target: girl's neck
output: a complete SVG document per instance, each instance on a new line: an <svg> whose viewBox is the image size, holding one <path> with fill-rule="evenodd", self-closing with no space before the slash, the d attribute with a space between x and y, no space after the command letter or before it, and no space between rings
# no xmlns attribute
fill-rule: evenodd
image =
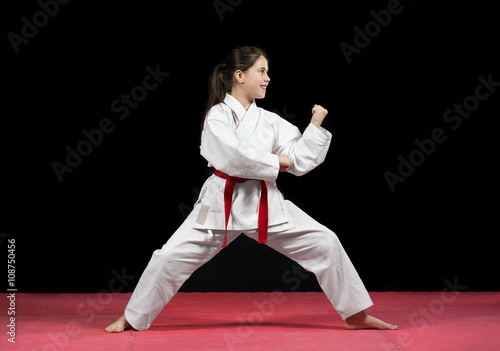
<svg viewBox="0 0 500 351"><path fill-rule="evenodd" d="M253 99L251 99L239 89L232 89L232 90L230 93L233 97L237 99L245 109L246 111L250 107L253 102Z"/></svg>

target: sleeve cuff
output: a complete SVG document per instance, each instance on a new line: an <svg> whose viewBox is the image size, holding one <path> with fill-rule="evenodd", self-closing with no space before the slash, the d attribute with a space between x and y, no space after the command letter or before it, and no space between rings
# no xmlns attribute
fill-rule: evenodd
<svg viewBox="0 0 500 351"><path fill-rule="evenodd" d="M318 128L311 123L310 123L306 129L304 133L305 134L309 132L319 139L324 142L328 142L332 138L332 134L327 130L321 126Z"/></svg>

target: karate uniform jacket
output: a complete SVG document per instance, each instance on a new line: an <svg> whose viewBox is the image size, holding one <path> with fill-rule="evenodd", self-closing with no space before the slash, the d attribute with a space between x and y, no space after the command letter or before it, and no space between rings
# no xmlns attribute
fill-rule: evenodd
<svg viewBox="0 0 500 351"><path fill-rule="evenodd" d="M250 231L258 229L258 212L261 189L261 180L265 180L268 190L268 232L275 232L293 228L293 220L287 212L283 197L276 185L276 179L279 173L279 155L287 155L291 161L290 173L300 176L315 168L324 161L333 135L322 127L318 128L310 123L302 135L298 128L276 114L255 106L255 100L246 111L238 100L227 93L224 102L212 107L205 118L201 140L200 153L208 161L208 165L230 176L249 179L243 182L236 182L232 200L231 213L228 224L228 230ZM225 230L224 195L225 179L212 175L205 182L193 210L196 218L193 228L209 230Z"/></svg>

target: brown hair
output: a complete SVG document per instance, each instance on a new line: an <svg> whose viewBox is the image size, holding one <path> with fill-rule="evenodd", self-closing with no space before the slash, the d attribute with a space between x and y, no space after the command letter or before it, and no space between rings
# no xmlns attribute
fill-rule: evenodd
<svg viewBox="0 0 500 351"><path fill-rule="evenodd" d="M245 73L262 55L269 61L267 54L262 49L251 46L242 46L244 47L239 47L230 52L225 62L216 66L210 79L210 86L209 97L201 125L201 131L203 131L204 122L208 113L212 107L224 101L226 93L231 91L234 81L234 74L238 69Z"/></svg>

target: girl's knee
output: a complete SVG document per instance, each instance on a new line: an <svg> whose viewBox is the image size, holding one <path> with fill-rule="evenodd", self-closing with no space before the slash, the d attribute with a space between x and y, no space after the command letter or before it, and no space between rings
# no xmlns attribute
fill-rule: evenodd
<svg viewBox="0 0 500 351"><path fill-rule="evenodd" d="M151 261L155 261L160 263L163 265L168 265L174 261L179 259L179 257L177 257L179 252L170 247L169 247L165 245L162 249L159 249L154 251L152 256Z"/></svg>
<svg viewBox="0 0 500 351"><path fill-rule="evenodd" d="M340 245L340 241L337 235L332 231L325 227L323 231L320 232L321 237L320 242L323 243L323 247L328 251L333 250Z"/></svg>
<svg viewBox="0 0 500 351"><path fill-rule="evenodd" d="M321 260L326 263L332 261L338 253L339 249L342 250L342 246L338 237L333 231L329 230L324 230L326 231L322 231L317 241L317 245L315 255Z"/></svg>

